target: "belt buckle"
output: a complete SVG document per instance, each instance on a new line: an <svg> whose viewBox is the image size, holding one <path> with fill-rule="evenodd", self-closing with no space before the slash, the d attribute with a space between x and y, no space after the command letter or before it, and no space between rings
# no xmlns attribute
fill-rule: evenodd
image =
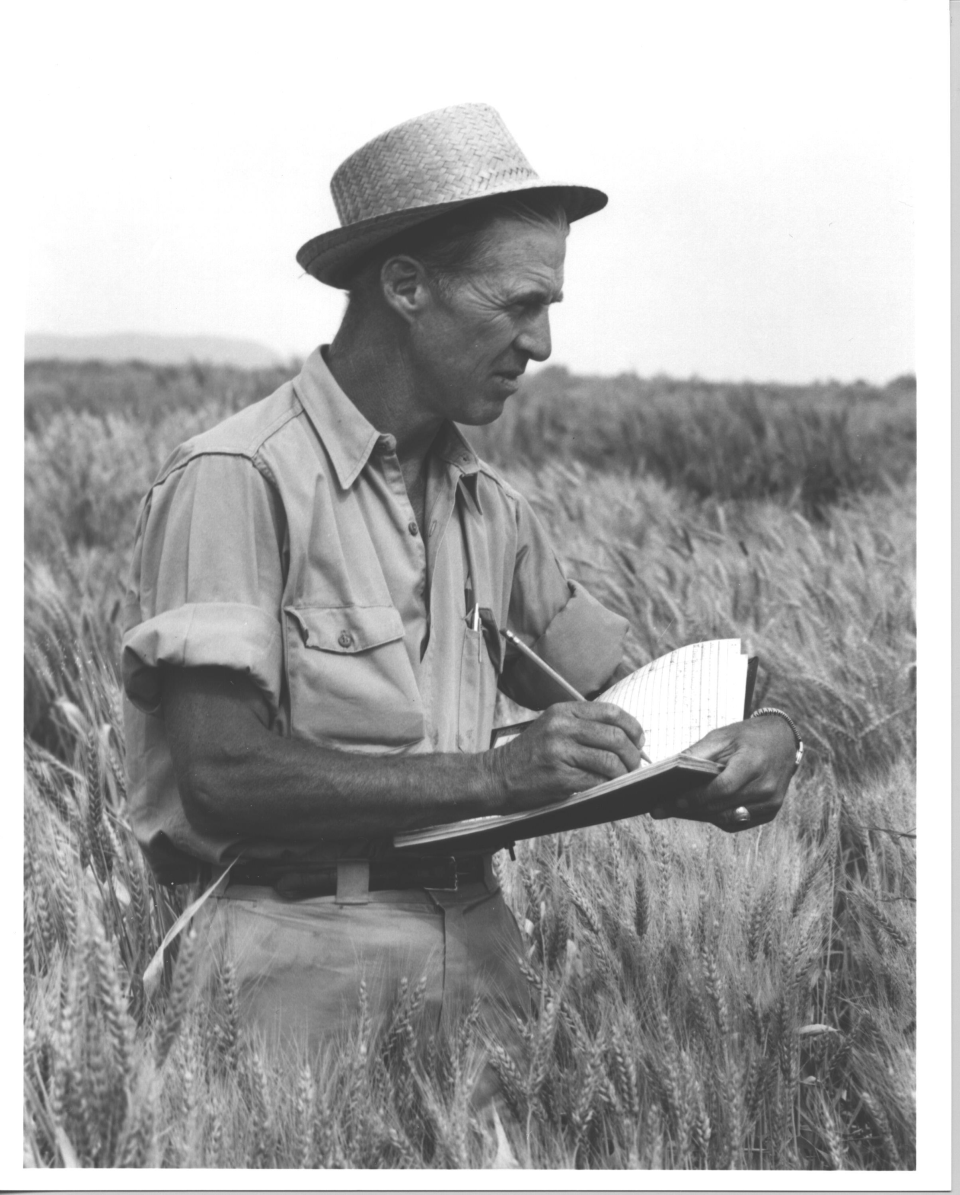
<svg viewBox="0 0 960 1195"><path fill-rule="evenodd" d="M439 860L449 864L453 881L452 886L448 885L426 885L429 891L456 892L458 889L458 870L456 856L448 856L446 857L439 857Z"/></svg>

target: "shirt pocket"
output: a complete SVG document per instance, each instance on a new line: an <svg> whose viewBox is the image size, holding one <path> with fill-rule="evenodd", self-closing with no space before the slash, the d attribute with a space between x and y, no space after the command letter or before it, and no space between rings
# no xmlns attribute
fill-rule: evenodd
<svg viewBox="0 0 960 1195"><path fill-rule="evenodd" d="M403 748L418 743L424 736L424 720L420 695L405 646L402 618L393 606L290 606L286 606L287 664L292 733L332 746L371 752Z"/></svg>
<svg viewBox="0 0 960 1195"><path fill-rule="evenodd" d="M457 744L462 752L480 752L489 749L495 709L497 685L497 673L486 644L482 630L474 631L465 625L461 655Z"/></svg>

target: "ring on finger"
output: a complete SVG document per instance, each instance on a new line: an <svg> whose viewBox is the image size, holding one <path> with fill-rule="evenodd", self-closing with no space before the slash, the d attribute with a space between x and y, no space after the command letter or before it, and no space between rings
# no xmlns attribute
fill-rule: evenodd
<svg viewBox="0 0 960 1195"><path fill-rule="evenodd" d="M741 824L751 821L751 812L744 806L739 806L727 813L727 820L730 822Z"/></svg>

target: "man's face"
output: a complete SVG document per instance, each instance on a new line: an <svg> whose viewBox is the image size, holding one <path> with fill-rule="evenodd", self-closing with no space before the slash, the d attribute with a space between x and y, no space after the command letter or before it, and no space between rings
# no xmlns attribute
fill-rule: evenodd
<svg viewBox="0 0 960 1195"><path fill-rule="evenodd" d="M565 234L551 227L504 219L493 224L486 234L483 269L448 283L442 290L432 283L430 300L412 331L411 349L418 385L418 398L425 410L465 424L486 424L498 418L508 397L514 393L529 360L544 361L550 356L549 305L562 299Z"/></svg>

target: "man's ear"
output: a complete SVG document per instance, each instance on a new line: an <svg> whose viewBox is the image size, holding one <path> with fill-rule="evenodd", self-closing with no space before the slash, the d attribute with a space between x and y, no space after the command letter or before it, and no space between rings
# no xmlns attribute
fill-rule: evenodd
<svg viewBox="0 0 960 1195"><path fill-rule="evenodd" d="M431 291L423 265L413 257L400 255L386 259L381 269L380 280L383 295L389 306L408 322L412 322L429 301L431 296Z"/></svg>

